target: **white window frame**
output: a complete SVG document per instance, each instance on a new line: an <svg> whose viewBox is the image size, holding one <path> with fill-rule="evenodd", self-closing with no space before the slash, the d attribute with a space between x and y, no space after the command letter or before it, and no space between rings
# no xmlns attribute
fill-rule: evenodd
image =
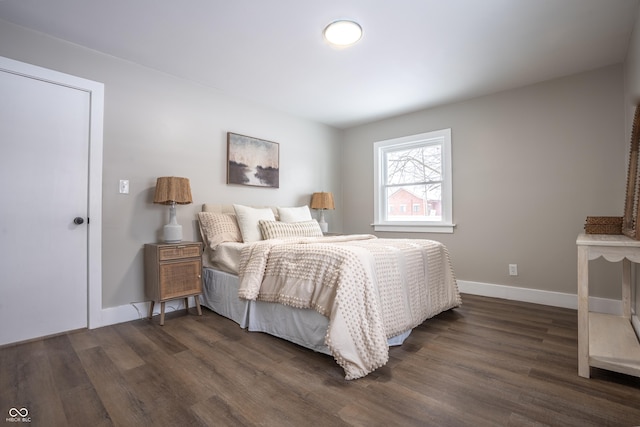
<svg viewBox="0 0 640 427"><path fill-rule="evenodd" d="M374 231L411 232L453 233L455 225L453 221L453 211L451 137L451 128L380 141L374 143L374 209ZM399 148L438 143L442 145L442 215L440 221L387 221L387 206L385 194L385 182L386 172L384 162L384 153Z"/></svg>

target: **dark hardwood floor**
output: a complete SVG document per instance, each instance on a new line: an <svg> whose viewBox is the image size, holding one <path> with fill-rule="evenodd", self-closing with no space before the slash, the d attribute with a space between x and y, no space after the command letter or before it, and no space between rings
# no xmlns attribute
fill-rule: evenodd
<svg viewBox="0 0 640 427"><path fill-rule="evenodd" d="M89 331L81 331L0 349L0 424L12 408L27 408L32 426L197 426L254 425L277 426L396 426L640 426L640 379L593 369L591 380L577 376L577 311L463 294L463 306L429 320L415 330L402 346L391 348L389 364L360 380L344 381L342 371L331 357L313 352L268 335L243 331L236 324L205 309L200 317L179 312L168 314L165 326L159 326L158 319L140 320ZM5 425L24 425L7 420Z"/></svg>

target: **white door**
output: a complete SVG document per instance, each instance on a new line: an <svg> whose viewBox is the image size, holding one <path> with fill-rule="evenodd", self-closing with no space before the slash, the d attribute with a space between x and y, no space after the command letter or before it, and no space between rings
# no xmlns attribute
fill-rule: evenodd
<svg viewBox="0 0 640 427"><path fill-rule="evenodd" d="M0 70L0 345L86 327L88 323L88 236L87 225L88 199L90 94L85 91L46 81ZM73 223L76 217L82 220L82 224Z"/></svg>

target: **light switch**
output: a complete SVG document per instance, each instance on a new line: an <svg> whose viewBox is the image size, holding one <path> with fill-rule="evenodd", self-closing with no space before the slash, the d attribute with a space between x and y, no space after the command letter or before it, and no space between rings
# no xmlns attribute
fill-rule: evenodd
<svg viewBox="0 0 640 427"><path fill-rule="evenodd" d="M129 180L120 180L119 183L119 190L120 194L129 194Z"/></svg>

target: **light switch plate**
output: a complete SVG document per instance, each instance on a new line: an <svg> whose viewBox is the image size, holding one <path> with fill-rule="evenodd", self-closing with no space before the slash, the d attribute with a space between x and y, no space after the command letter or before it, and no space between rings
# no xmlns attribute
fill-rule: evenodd
<svg viewBox="0 0 640 427"><path fill-rule="evenodd" d="M129 194L129 180L120 180L119 183L119 190L120 194Z"/></svg>

